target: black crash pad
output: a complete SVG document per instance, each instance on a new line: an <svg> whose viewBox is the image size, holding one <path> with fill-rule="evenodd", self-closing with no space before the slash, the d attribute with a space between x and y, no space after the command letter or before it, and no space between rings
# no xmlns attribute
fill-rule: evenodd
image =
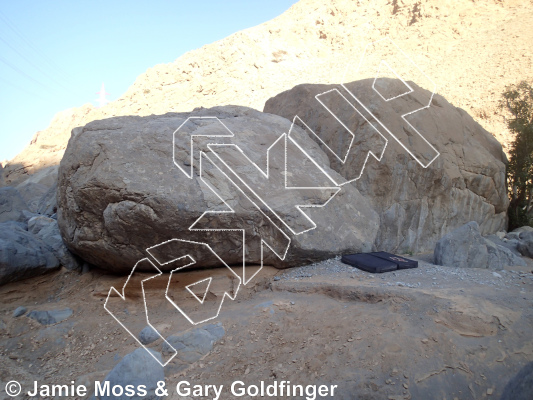
<svg viewBox="0 0 533 400"><path fill-rule="evenodd" d="M346 264L353 266L365 271L373 273L381 273L393 271L399 269L396 263L383 259L367 253L361 253L357 254L346 255L342 256L341 261Z"/></svg>
<svg viewBox="0 0 533 400"><path fill-rule="evenodd" d="M368 253L374 256L396 263L399 269L409 269L418 267L418 261L412 260L406 258L382 251L383 252L376 252Z"/></svg>
<svg viewBox="0 0 533 400"><path fill-rule="evenodd" d="M372 253L362 253L346 255L342 256L341 261L346 264L350 265L371 273L381 273L394 271L400 269L417 268L419 262L385 252L374 252Z"/></svg>

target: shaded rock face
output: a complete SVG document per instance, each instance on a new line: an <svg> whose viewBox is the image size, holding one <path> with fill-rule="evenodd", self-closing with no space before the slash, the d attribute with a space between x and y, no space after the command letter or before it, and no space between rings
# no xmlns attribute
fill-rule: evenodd
<svg viewBox="0 0 533 400"><path fill-rule="evenodd" d="M508 382L504 389L500 400L525 400L530 399L533 392L533 362L529 362Z"/></svg>
<svg viewBox="0 0 533 400"><path fill-rule="evenodd" d="M57 183L49 187L33 182L28 181L16 188L9 186L0 188L0 222L14 221L21 222L26 222L30 218L38 213L50 216L56 211L57 207L56 197Z"/></svg>
<svg viewBox="0 0 533 400"><path fill-rule="evenodd" d="M488 235L484 238L499 246L505 247L509 250L516 256L520 257L521 255L518 249L519 242L514 236L518 234L510 232L512 233L506 233L502 240L496 235Z"/></svg>
<svg viewBox="0 0 533 400"><path fill-rule="evenodd" d="M46 272L58 268L61 264L54 254L51 248L41 240L26 230L24 223L10 222L0 223L0 285L35 276L41 275Z"/></svg>
<svg viewBox="0 0 533 400"><path fill-rule="evenodd" d="M63 242L59 229L58 224L56 220L45 216L37 216L31 218L28 222L28 231L45 243L64 267L71 270L81 270L82 263L69 251Z"/></svg>
<svg viewBox="0 0 533 400"><path fill-rule="evenodd" d="M500 270L507 266L526 266L526 262L505 247L495 244L493 241L483 238L480 233L478 224L473 220L446 235L436 243L434 254L434 260L435 264L439 265L463 268L484 268Z"/></svg>
<svg viewBox="0 0 533 400"><path fill-rule="evenodd" d="M122 395L114 395L111 391L102 396L91 396L90 399L107 400L124 400L128 399L137 400L141 399L152 400L160 399L163 397L156 395L157 383L165 379L163 367L157 362L156 358L161 362L161 354L149 349L139 348L124 357L109 373L105 378L105 382L109 382L111 388L116 385L126 388L127 385L132 385L136 388L140 385L144 385L147 393L145 397L136 393L132 397L123 391Z"/></svg>
<svg viewBox="0 0 533 400"><path fill-rule="evenodd" d="M11 187L4 187L0 189L0 222L15 221L21 222L27 220L22 211L29 210L28 206L19 192L15 188Z"/></svg>
<svg viewBox="0 0 533 400"><path fill-rule="evenodd" d="M189 227L206 211L234 209L235 213L207 216L194 227L201 229L245 229L247 233L246 262L257 264L261 262L260 239L264 240L282 255L285 244L290 248L283 263L266 248L264 255L265 262L281 267L299 265L330 257L343 252L371 251L378 228L378 216L354 186L347 185L331 199L333 191L328 189L310 192L280 188L283 183L285 159L282 134L290 130L291 124L289 120L243 107L226 106L196 110L192 113L144 117L118 117L94 122L74 131L59 169L58 192L58 222L63 238L69 249L94 265L116 272L129 272L139 259L147 256L146 249L173 238L208 243L228 265L242 265L242 232L189 231ZM295 146L288 144L287 149L288 184L309 187L333 185ZM219 122L207 120L184 125L183 134L176 135L175 151L177 163L183 171L173 164L173 133L190 117L217 117L236 137L215 138L217 143L236 144L250 160L246 160L234 147L217 148L211 152L202 137L196 138L193 161L188 154L191 144L191 135L227 134ZM234 171L269 204L260 206L264 213L227 178L239 179L230 172ZM323 164L328 162L327 157L298 127L293 133L298 136L309 155ZM193 246L183 243L183 255L190 253L200 266L220 265L220 261ZM294 206L298 204L317 205L330 201L326 206L305 211L316 225L316 229ZM264 170L267 165L267 150L271 147L269 178L265 180L251 161ZM199 176L200 152L199 147L214 161L202 158L205 182ZM183 172L191 172L191 162L194 167L191 180ZM226 169L220 159L232 165L231 170ZM213 166L213 162L228 174L223 174ZM162 265L163 270L174 269L172 265ZM343 179L327 167L328 173ZM220 194L220 199L210 188Z"/></svg>
<svg viewBox="0 0 533 400"><path fill-rule="evenodd" d="M19 219L0 223L0 285L43 274L57 268L62 265L71 270L81 270L82 265L79 259L69 251L63 242L57 221L52 218L36 214L24 209L20 211L16 207L23 208L26 203L14 201L20 198L17 190L10 187L4 187L0 191L10 193L11 197L6 196L6 200L11 200L11 211L4 214Z"/></svg>
<svg viewBox="0 0 533 400"><path fill-rule="evenodd" d="M390 102L381 101L372 91L372 80L365 79L344 85L362 101L422 162L423 166L378 124L373 123L388 142L380 162L370 156L361 177L352 183L380 215L380 228L375 244L378 249L395 252L419 252L432 250L437 240L447 233L471 220L478 222L482 235L505 229L508 203L505 182L505 167L507 160L499 143L464 111L451 105L440 95L434 96L428 109L410 115L408 120L440 154L433 162L428 162L437 154L418 138L399 116L428 104L431 93L409 82L415 91ZM336 151L347 148L347 131L317 100L315 96L336 88L345 98L356 104L355 99L340 85L299 85L268 100L263 111L292 119L296 114L319 136L333 168L342 175L351 179L360 170L368 150L361 138L372 137L371 149L377 154L383 147L378 133L339 96L328 99L328 106L355 135L354 142L355 146L344 164L325 145ZM398 93L399 80L381 79L382 83Z"/></svg>
<svg viewBox="0 0 533 400"><path fill-rule="evenodd" d="M17 189L27 205L29 210L34 213L38 211L40 201L42 197L46 194L49 189L48 187L39 183L29 182L27 181L17 187Z"/></svg>
<svg viewBox="0 0 533 400"><path fill-rule="evenodd" d="M54 183L40 199L37 205L37 212L44 215L49 216L54 215L57 211L57 179Z"/></svg>

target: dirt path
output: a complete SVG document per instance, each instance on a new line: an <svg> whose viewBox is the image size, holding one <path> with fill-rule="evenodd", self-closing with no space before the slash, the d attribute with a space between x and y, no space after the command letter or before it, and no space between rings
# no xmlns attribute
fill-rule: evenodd
<svg viewBox="0 0 533 400"><path fill-rule="evenodd" d="M526 363L533 360L533 277L531 267L498 272L440 267L421 261L419 269L374 275L345 266L337 260L330 260L311 266L281 271L268 268L262 270L253 287L241 289L235 301L226 301L218 319L227 332L209 354L186 370L178 371L172 361L165 369L167 386L174 388L179 381L187 380L192 384L225 384L221 399L234 399L229 390L231 383L239 379L248 384L286 380L299 385L320 384L337 385L335 396L318 398L351 399L463 399L498 398L507 381ZM89 385L96 379L101 380L122 357L136 348L137 344L105 311L103 304L110 286L121 287L125 279L94 272L81 275L64 271L1 288L0 375L2 382L17 378L25 386L36 380L51 383L68 383L72 380ZM167 336L193 327L167 303L154 310L152 323ZM13 310L21 304L31 310L72 309L74 314L63 322L45 327L25 316L14 319ZM139 331L146 325L139 295L131 291L125 307L132 329ZM216 270L212 295L216 296L216 282L225 272ZM160 351L162 343L156 342L151 346ZM194 279L194 273L180 278ZM7 398L1 388L0 398Z"/></svg>

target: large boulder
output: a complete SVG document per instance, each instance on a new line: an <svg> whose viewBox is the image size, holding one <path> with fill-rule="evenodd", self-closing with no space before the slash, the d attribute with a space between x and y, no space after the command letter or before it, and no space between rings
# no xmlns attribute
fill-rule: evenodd
<svg viewBox="0 0 533 400"><path fill-rule="evenodd" d="M334 190L305 190L285 189L284 180L286 175L288 186L331 187L333 183L304 154L297 146L288 141L286 153L282 134L290 131L291 123L282 117L266 114L245 107L225 106L196 110L192 113L142 117L119 117L93 122L73 132L59 170L58 187L58 220L63 238L69 249L90 263L110 271L129 272L137 261L147 256L147 248L175 238L206 243L229 265L242 265L242 233L238 231L190 231L189 227L207 211L220 211L203 219L195 228L212 229L246 229L246 259L248 264L259 264L262 259L279 267L299 265L330 257L344 252L371 251L379 225L378 215L354 186L346 185L327 205L305 211L317 226L301 215L295 205L325 205ZM268 180L234 147L216 147L216 152L232 169L227 169L206 145L202 135L229 135L226 126L236 136L211 139L218 143L236 144L261 169L270 168ZM220 261L192 244L183 242L182 255L191 254L199 266L221 265ZM323 164L328 162L327 155L298 127L293 134L298 135L309 156ZM226 172L221 173L202 155L205 182L199 177L199 147ZM289 238L291 243L283 263L266 246L262 254L260 241L264 240L282 255ZM246 196L229 179L233 170L248 183L257 196L242 183ZM195 147L192 170L190 157L191 135L199 135L194 139ZM173 134L189 117L197 117L185 124L177 135L173 148ZM342 179L336 172L326 167L327 173ZM161 267L166 271L175 268L172 263ZM219 213L232 207L235 213ZM267 150L271 147L269 161L267 165ZM178 164L173 164L173 149ZM267 201L267 205L260 203L258 197ZM287 233L281 235L278 225ZM192 180L185 174L192 171ZM283 170L287 161L287 175Z"/></svg>
<svg viewBox="0 0 533 400"><path fill-rule="evenodd" d="M463 268L485 268L489 269L500 270L507 266L526 266L526 262L514 254L508 249L482 237L477 222L472 221L449 233L437 242L434 252L434 260L435 264L439 265Z"/></svg>
<svg viewBox="0 0 533 400"><path fill-rule="evenodd" d="M352 183L371 203L380 216L380 227L375 246L381 250L422 252L430 250L443 235L471 220L479 224L482 235L505 229L508 203L505 178L506 157L496 139L476 122L463 110L455 107L438 94L433 97L429 108L407 116L408 120L440 154L432 163L431 159L437 154L400 117L429 103L432 94L409 81L413 92L390 101L384 101L374 92L374 85L381 86L382 92L399 94L407 88L401 81L385 78L375 81L367 79L344 85L362 101L399 141L372 119L364 120L346 100L358 104L342 85L299 85L268 100L265 105L264 112L276 114L292 120L297 115L321 139L316 139L329 156L331 167L347 178L356 179L364 164L369 150L379 157L383 148L383 137L388 140L381 162L369 156L362 176ZM351 138L348 132L314 96L325 94L319 97L355 136L353 145L346 161L341 156L347 151ZM378 128L382 138L373 127Z"/></svg>
<svg viewBox="0 0 533 400"><path fill-rule="evenodd" d="M31 233L26 230L24 223L10 222L0 223L0 285L39 275L55 269L59 267L60 263L51 250L46 244Z"/></svg>

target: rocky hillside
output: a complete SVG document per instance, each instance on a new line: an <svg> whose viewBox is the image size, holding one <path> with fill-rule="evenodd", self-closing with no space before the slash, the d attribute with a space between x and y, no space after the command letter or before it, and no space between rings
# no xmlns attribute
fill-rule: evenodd
<svg viewBox="0 0 533 400"><path fill-rule="evenodd" d="M300 83L337 83L342 81L346 64L359 59L366 43L388 36L436 83L438 92L453 104L466 110L500 141L506 149L511 138L497 104L504 87L523 79L533 79L533 29L533 3L529 0L485 0L473 2L462 2L434 0L333 0L326 2L315 0L301 0L282 15L270 21L185 54L172 63L156 65L141 75L121 98L98 110L89 105L59 113L47 129L36 134L32 142L3 169L4 185L13 185L22 182L27 176L45 167L59 164L72 128L108 116L162 114L170 111L187 112L196 108L228 104L243 105L262 110L266 100ZM350 80L360 79L366 76L350 76Z"/></svg>

